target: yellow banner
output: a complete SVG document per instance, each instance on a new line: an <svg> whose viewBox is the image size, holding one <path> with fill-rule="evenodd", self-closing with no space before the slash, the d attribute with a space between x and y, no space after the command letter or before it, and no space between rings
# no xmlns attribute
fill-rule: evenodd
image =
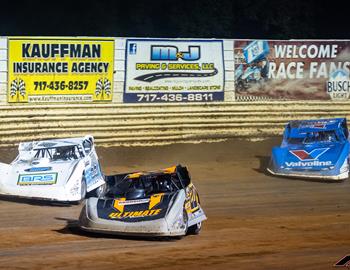
<svg viewBox="0 0 350 270"><path fill-rule="evenodd" d="M114 40L105 38L94 39L88 38L32 38L14 37L9 39L9 55L8 92L8 102L77 102L112 101L113 86L114 60Z"/></svg>

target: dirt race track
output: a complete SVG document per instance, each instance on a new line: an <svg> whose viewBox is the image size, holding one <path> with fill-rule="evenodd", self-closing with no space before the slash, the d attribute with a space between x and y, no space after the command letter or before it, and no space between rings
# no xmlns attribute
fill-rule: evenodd
<svg viewBox="0 0 350 270"><path fill-rule="evenodd" d="M350 253L350 180L339 183L328 183L278 178L266 175L264 169L268 161L271 147L279 142L278 138L261 142L230 141L218 143L189 145L184 144L155 147L113 148L97 148L105 173L112 173L145 169L156 169L179 163L188 166L193 180L199 191L203 207L208 217L199 236L189 236L180 240L138 239L83 233L76 226L78 215L82 206L61 206L39 205L24 201L0 200L0 269L181 269L334 269L333 264L343 256ZM1 149L1 162L10 162L18 152L13 149Z"/></svg>

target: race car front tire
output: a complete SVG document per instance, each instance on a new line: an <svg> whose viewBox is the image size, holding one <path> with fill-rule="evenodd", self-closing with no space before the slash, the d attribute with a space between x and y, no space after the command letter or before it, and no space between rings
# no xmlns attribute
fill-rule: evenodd
<svg viewBox="0 0 350 270"><path fill-rule="evenodd" d="M202 223L200 222L196 224L191 226L190 228L189 226L187 233L193 235L198 235L200 232L202 227Z"/></svg>
<svg viewBox="0 0 350 270"><path fill-rule="evenodd" d="M76 205L78 205L82 203L85 199L87 194L87 187L86 182L84 176L81 181L80 194L80 199L76 201L71 202Z"/></svg>
<svg viewBox="0 0 350 270"><path fill-rule="evenodd" d="M94 191L89 192L88 197L99 197L103 195L106 191L107 187L105 182L104 184L100 186L93 190Z"/></svg>
<svg viewBox="0 0 350 270"><path fill-rule="evenodd" d="M80 199L79 203L83 202L87 194L87 185L85 179L85 177L83 177L81 183L81 201Z"/></svg>

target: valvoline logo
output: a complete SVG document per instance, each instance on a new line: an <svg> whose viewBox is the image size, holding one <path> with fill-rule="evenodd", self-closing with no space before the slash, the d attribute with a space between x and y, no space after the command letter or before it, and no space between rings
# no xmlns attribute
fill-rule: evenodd
<svg viewBox="0 0 350 270"><path fill-rule="evenodd" d="M310 152L308 152L304 150L290 150L289 152L295 156L301 161L310 161L315 160L317 159L327 151L330 149L328 148L317 148L315 149L314 149Z"/></svg>
<svg viewBox="0 0 350 270"><path fill-rule="evenodd" d="M318 158L323 155L323 154L329 150L329 148L316 148L309 152L305 150L290 150L289 152L293 155L299 159L299 161L297 162L285 162L285 165L289 167L293 167L320 166L328 166L332 165L332 161L319 161Z"/></svg>

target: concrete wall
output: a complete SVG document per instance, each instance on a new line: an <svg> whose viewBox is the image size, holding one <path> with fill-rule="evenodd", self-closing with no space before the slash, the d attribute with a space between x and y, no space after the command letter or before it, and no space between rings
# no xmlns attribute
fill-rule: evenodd
<svg viewBox="0 0 350 270"><path fill-rule="evenodd" d="M269 102L241 103L227 102L229 103L191 104L140 105L104 104L66 105L17 106L0 106L0 146L12 146L17 144L21 141L49 138L81 136L91 134L96 138L96 142L101 146L122 145L148 145L190 142L215 141L231 138L239 138L262 139L269 136L280 135L286 122L293 119L301 119L335 117L350 117L350 104L346 102Z"/></svg>

